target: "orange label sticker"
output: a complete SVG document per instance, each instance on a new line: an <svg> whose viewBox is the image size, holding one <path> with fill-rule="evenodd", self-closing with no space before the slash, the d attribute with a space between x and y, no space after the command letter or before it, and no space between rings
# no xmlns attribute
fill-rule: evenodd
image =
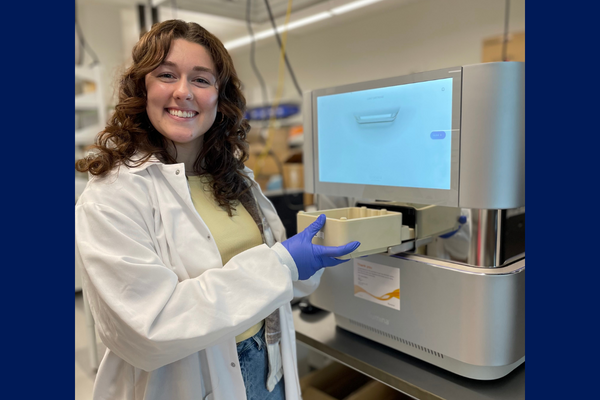
<svg viewBox="0 0 600 400"><path fill-rule="evenodd" d="M400 310L400 269L359 259L354 259L354 296L385 306L395 309Z"/></svg>

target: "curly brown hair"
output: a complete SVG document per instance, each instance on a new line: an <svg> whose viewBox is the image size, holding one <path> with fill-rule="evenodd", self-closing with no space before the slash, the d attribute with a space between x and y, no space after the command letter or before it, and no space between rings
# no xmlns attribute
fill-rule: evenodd
<svg viewBox="0 0 600 400"><path fill-rule="evenodd" d="M251 125L243 117L246 101L241 91L241 84L230 56L220 40L198 24L175 20L168 20L153 26L151 30L142 36L132 50L133 62L121 77L118 94L119 100L104 130L98 134L91 154L76 161L76 171L103 176L120 164L131 167L141 165L153 155L168 164L176 163L176 159L167 151L170 142L153 127L146 112L147 98L145 76L157 68L166 58L174 39L182 39L202 45L210 54L217 71L218 99L218 112L214 123L204 135L204 144L193 166L194 173L211 176L211 189L216 200L231 216L237 201L248 191L251 180L243 173L244 163L248 158L248 144L245 139ZM140 159L132 159L140 154L145 155Z"/></svg>

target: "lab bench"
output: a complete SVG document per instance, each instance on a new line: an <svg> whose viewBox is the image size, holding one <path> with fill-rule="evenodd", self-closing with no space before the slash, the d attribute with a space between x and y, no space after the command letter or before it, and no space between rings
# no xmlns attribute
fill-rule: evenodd
<svg viewBox="0 0 600 400"><path fill-rule="evenodd" d="M505 377L491 381L479 381L462 377L390 348L345 330L336 326L334 314L326 311L310 314L301 313L299 307L293 306L293 314L297 341L333 359L406 394L421 400L525 400L525 364L521 365Z"/></svg>

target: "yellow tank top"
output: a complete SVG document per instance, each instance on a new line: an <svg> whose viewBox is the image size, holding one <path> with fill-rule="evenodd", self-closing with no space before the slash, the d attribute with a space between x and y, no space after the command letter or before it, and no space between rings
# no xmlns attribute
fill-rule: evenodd
<svg viewBox="0 0 600 400"><path fill-rule="evenodd" d="M211 178L204 176L188 176L192 201L197 211L208 227L215 241L220 253L224 265L237 254L263 243L260 231L252 217L241 203L235 204L236 211L232 211L233 216L229 217L226 211L216 203L209 185ZM261 328L265 320L263 320L246 331L236 337L236 344L255 335Z"/></svg>

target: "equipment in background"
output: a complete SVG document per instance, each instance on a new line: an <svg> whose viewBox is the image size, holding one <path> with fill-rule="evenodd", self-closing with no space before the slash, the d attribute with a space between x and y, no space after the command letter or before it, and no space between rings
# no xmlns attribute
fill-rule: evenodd
<svg viewBox="0 0 600 400"><path fill-rule="evenodd" d="M353 261L324 271L319 288L309 298L311 305L333 312L338 326L468 378L486 380L502 378L524 362L524 312L525 268L524 243L524 62L501 62L463 66L317 90L304 94L304 140L305 192L320 195L343 196L363 200L350 206L364 207L363 215L348 216L337 209L320 211L328 216L326 224L312 242L321 244L373 238L378 229L391 229L389 233L352 254ZM458 240L454 232L468 242L463 261L426 251L434 240ZM302 229L305 220L318 213L298 213L298 230Z"/></svg>
<svg viewBox="0 0 600 400"><path fill-rule="evenodd" d="M296 213L303 208L304 192L300 189L293 189L289 190L270 190L265 192L266 197L272 202L285 228L287 239L294 235L297 231Z"/></svg>
<svg viewBox="0 0 600 400"><path fill-rule="evenodd" d="M321 311L323 311L322 310L316 307L311 304L308 298L303 298L298 302L298 306L301 312L307 314L315 314Z"/></svg>

